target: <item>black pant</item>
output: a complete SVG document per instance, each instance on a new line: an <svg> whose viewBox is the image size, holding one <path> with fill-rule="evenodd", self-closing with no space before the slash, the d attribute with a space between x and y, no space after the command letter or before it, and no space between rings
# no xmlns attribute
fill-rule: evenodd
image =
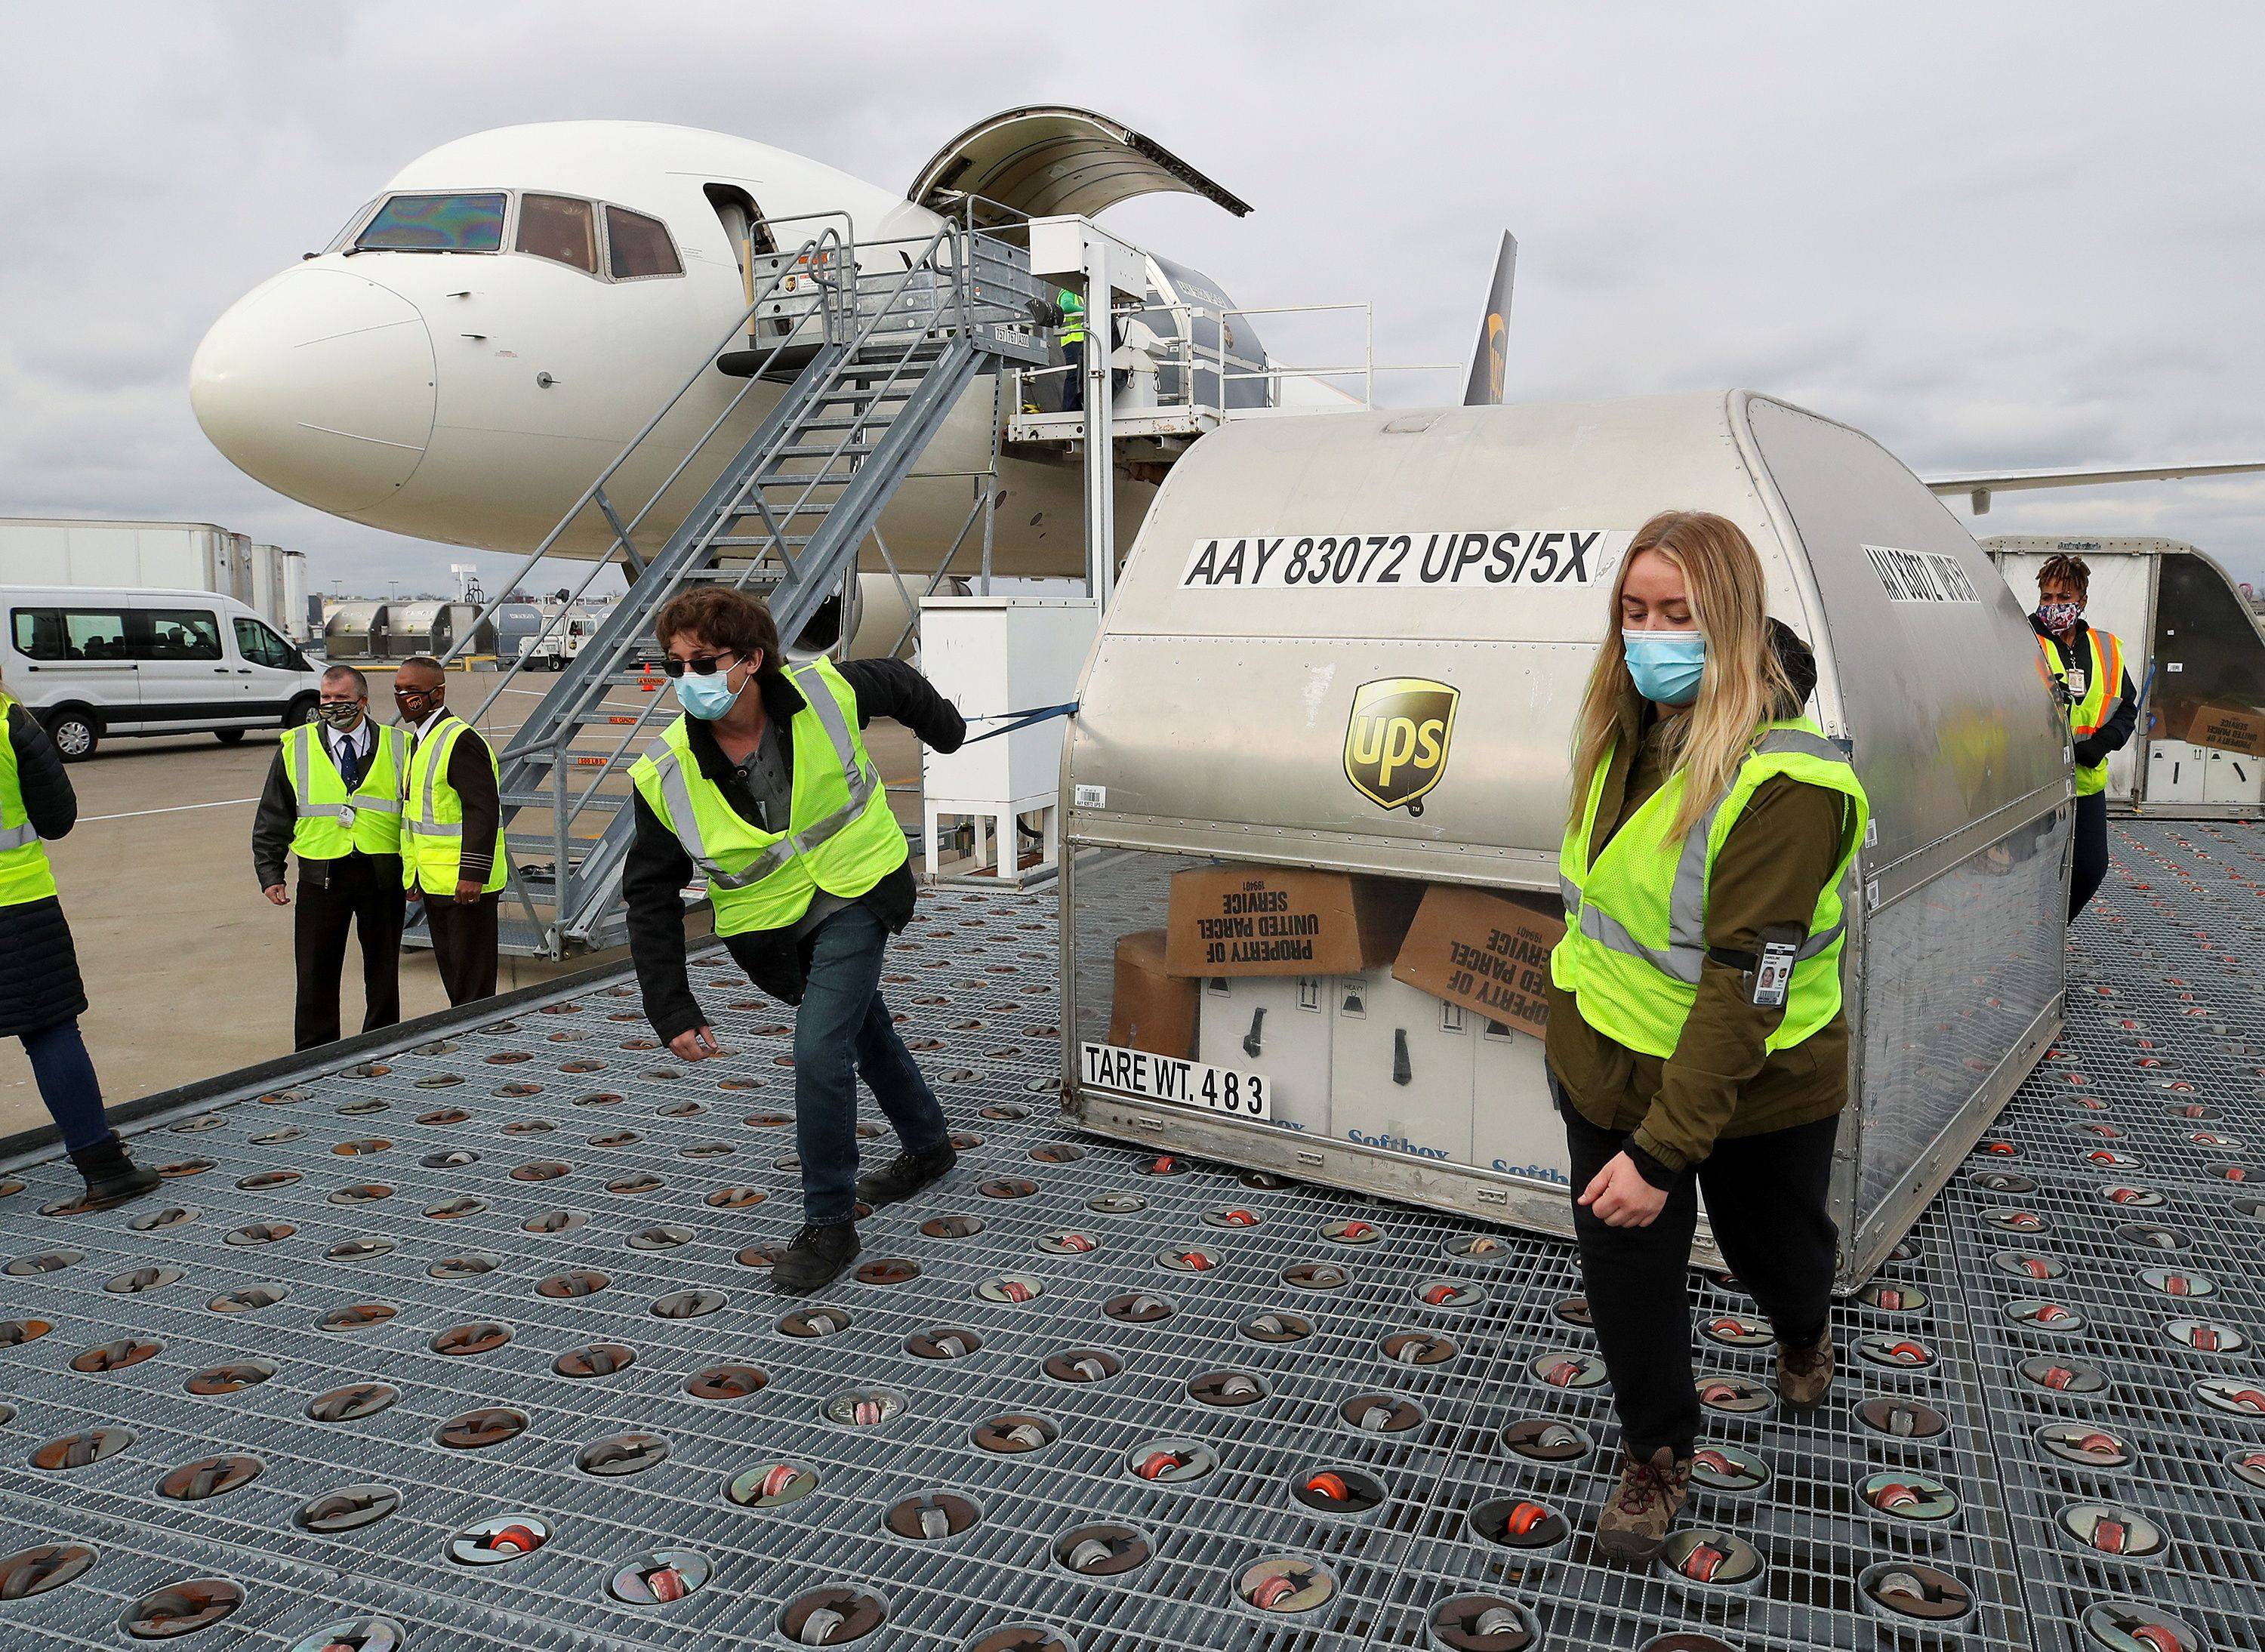
<svg viewBox="0 0 2265 1652"><path fill-rule="evenodd" d="M1062 375L1063 390L1061 411L1082 411L1084 407L1083 363L1085 346L1083 341L1069 341L1063 344L1062 348L1067 370Z"/></svg>
<svg viewBox="0 0 2265 1652"><path fill-rule="evenodd" d="M1838 1118L1721 1141L1694 1175L1680 1175L1661 1212L1648 1227L1613 1227L1577 1204L1573 1213L1584 1279L1599 1350L1612 1380L1626 1449L1646 1459L1664 1445L1684 1458L1693 1451L1701 1419L1691 1353L1693 1328L1685 1276L1695 1229L1698 1191L1703 1189L1715 1241L1738 1281L1787 1343L1812 1345L1826 1330L1839 1237L1825 1203ZM1623 1146L1623 1137L1590 1124L1561 1100L1569 1145L1575 1197Z"/></svg>
<svg viewBox="0 0 2265 1652"><path fill-rule="evenodd" d="M340 1037L340 984L350 926L357 932L361 951L365 1002L364 1032L391 1025L401 1020L398 983L399 944L404 917L400 862L397 856L353 854L319 864L321 881L314 881L302 863L295 899L294 935L295 975L295 1048L302 1051Z"/></svg>
<svg viewBox="0 0 2265 1652"><path fill-rule="evenodd" d="M2068 921L2072 923L2098 890L2106 875L2109 860L2107 834L2107 798L2104 791L2076 799L2072 833L2072 862Z"/></svg>
<svg viewBox="0 0 2265 1652"><path fill-rule="evenodd" d="M438 971L453 1007L496 994L498 978L498 894L489 891L470 903L458 904L451 895L426 893L423 899Z"/></svg>

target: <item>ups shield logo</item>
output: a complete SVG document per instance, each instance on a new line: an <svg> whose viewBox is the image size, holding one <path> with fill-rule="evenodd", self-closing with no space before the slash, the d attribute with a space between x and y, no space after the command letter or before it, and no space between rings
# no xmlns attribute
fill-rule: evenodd
<svg viewBox="0 0 2265 1652"><path fill-rule="evenodd" d="M1344 761L1347 778L1358 791L1386 810L1406 806L1411 817L1422 814L1420 798L1438 783L1444 771L1460 693L1456 688L1431 680L1394 677L1364 684L1354 694L1346 735Z"/></svg>

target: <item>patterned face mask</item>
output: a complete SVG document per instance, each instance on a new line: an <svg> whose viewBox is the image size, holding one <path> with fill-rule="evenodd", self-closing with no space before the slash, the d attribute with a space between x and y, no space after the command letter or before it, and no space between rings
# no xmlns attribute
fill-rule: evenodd
<svg viewBox="0 0 2265 1652"><path fill-rule="evenodd" d="M323 702L317 707L317 715L329 725L342 730L349 728L358 722L362 713L361 702L352 701L343 702Z"/></svg>
<svg viewBox="0 0 2265 1652"><path fill-rule="evenodd" d="M2048 630L2057 635L2063 635L2072 630L2081 613L2081 603L2071 601L2040 602L2035 612L2036 618Z"/></svg>

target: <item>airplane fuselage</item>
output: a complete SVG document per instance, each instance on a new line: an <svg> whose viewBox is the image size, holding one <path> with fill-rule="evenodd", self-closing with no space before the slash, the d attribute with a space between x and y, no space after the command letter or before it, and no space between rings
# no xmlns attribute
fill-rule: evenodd
<svg viewBox="0 0 2265 1652"><path fill-rule="evenodd" d="M730 135L635 122L570 122L496 129L441 146L404 168L326 250L259 286L214 324L192 367L192 399L205 432L234 463L274 489L334 515L407 535L502 551L531 550L728 334L746 308L745 224L760 218L784 251L830 225L853 234L862 267L888 270L941 225L936 213L812 160ZM991 466L997 382L987 375L958 404L882 517L879 527L899 568L932 570L968 518L977 474ZM1082 481L1074 465L1002 456L993 565L1002 575L1082 572ZM640 503L745 383L710 368L609 492ZM1154 490L1121 487L1119 542L1127 544ZM780 391L757 383L733 416L750 429ZM558 545L564 554L599 555L607 542L595 531ZM973 551L963 549L952 571L972 572ZM361 244L424 238L434 247Z"/></svg>

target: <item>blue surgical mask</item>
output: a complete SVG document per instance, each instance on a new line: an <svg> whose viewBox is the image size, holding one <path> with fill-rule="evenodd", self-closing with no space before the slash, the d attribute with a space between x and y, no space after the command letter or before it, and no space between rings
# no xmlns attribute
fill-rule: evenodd
<svg viewBox="0 0 2265 1652"><path fill-rule="evenodd" d="M730 686L731 670L720 670L703 675L688 673L674 680L674 689L680 704L689 716L704 720L717 720L729 713L743 688L734 691Z"/></svg>
<svg viewBox="0 0 2265 1652"><path fill-rule="evenodd" d="M1623 630L1621 634L1628 668L1640 695L1657 703L1682 706L1695 700L1704 671L1706 653L1704 635L1697 630Z"/></svg>

